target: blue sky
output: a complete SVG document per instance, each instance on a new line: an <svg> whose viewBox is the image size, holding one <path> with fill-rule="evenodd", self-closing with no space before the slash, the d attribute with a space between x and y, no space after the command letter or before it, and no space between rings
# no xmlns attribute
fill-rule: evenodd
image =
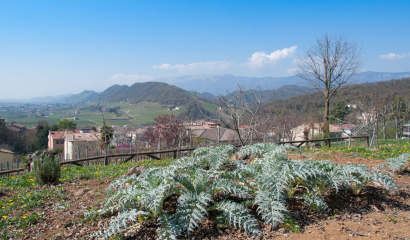
<svg viewBox="0 0 410 240"><path fill-rule="evenodd" d="M224 1L0 1L0 72L1 98L26 98L38 96L78 93L86 89L100 91L114 84L130 84L159 78L198 74L230 74L254 77L272 76L277 77L292 75L293 60L303 54L303 50L314 42L315 38L326 32L344 34L349 38L354 38L363 45L363 71L394 72L410 71L410 45L409 16L410 1Z"/></svg>

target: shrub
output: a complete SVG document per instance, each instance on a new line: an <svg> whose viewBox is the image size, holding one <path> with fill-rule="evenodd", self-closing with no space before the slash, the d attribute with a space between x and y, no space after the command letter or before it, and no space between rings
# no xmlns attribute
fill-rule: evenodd
<svg viewBox="0 0 410 240"><path fill-rule="evenodd" d="M53 150L54 154L58 154L64 152L64 149L60 148L57 148Z"/></svg>
<svg viewBox="0 0 410 240"><path fill-rule="evenodd" d="M34 168L33 170L37 183L42 184L50 183L58 181L61 175L61 166L57 158L53 158L48 156L45 156L42 163L40 159L35 159L34 162Z"/></svg>

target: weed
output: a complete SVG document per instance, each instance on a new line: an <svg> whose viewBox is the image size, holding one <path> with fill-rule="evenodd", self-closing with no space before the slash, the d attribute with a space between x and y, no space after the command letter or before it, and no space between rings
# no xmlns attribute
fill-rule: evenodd
<svg viewBox="0 0 410 240"><path fill-rule="evenodd" d="M396 218L392 216L386 215L385 218L387 220L394 223L395 225L397 223L397 219Z"/></svg>
<svg viewBox="0 0 410 240"><path fill-rule="evenodd" d="M287 214L284 219L283 222L280 226L291 231L295 233L299 233L300 231L300 226L297 221L288 214Z"/></svg>
<svg viewBox="0 0 410 240"><path fill-rule="evenodd" d="M398 140L389 140L385 142L385 145L380 145L377 150L371 150L365 147L361 146L349 147L344 147L343 145L335 143L333 147L327 148L323 148L315 150L311 149L312 150L304 150L304 153L311 153L315 152L324 153L332 152L351 153L361 157L364 157L370 159L385 159L394 158L399 156L405 153L410 153L410 144L404 141Z"/></svg>
<svg viewBox="0 0 410 240"><path fill-rule="evenodd" d="M22 237L25 235L21 232L19 232L15 234L15 237L17 237L15 238Z"/></svg>

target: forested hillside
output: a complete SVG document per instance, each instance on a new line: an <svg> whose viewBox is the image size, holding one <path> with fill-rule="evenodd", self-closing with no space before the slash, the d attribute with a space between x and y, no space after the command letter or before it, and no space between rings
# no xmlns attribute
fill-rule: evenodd
<svg viewBox="0 0 410 240"><path fill-rule="evenodd" d="M115 102L127 99L132 103L138 103L144 101L148 101L157 102L162 104L175 105L185 105L194 100L195 98L186 91L174 86L165 83L153 82L146 82L144 83L135 83L129 87L124 85L123 86L115 85L107 89L103 92L93 99L93 101L99 101L101 100L111 102Z"/></svg>
<svg viewBox="0 0 410 240"><path fill-rule="evenodd" d="M92 99L92 101L99 101L103 100L108 101L118 101L113 99L117 98L122 92L123 92L127 90L129 87L126 85L120 85L116 84L108 88L97 96ZM121 98L120 100L122 100Z"/></svg>
<svg viewBox="0 0 410 240"><path fill-rule="evenodd" d="M406 99L410 99L410 78L402 78L404 79L396 80L384 81L373 83L367 83L352 85L341 88L339 92L331 99L330 106L333 107L338 100L346 102L346 104L356 104L364 99L369 94L373 92L377 94L385 97L387 101L394 101L395 98L400 95ZM280 113L297 112L303 114L308 114L318 110L319 109L324 108L324 102L323 93L319 91L311 93L297 96L287 99L274 100L268 104L275 113Z"/></svg>
<svg viewBox="0 0 410 240"><path fill-rule="evenodd" d="M107 89L97 96L92 99L92 101L98 101L117 102L125 100L133 104L135 104L146 101L151 102L155 102L166 105L170 105L182 107L186 110L185 114L194 119L203 118L205 114L207 117L213 113L204 108L200 111L198 107L200 104L197 98L184 90L166 83L152 82L146 82L144 83L136 83L129 87L125 85L114 85ZM207 99L200 98L201 101L206 101Z"/></svg>
<svg viewBox="0 0 410 240"><path fill-rule="evenodd" d="M318 90L308 87L304 86L292 85L285 85L275 89L263 90L263 96L266 97L268 102L279 99L286 99L294 96L301 95L317 91ZM207 92L203 92L205 93L200 94L200 96L213 100L218 99L218 96L212 94ZM223 95L226 93L222 93ZM194 92L197 94L199 93ZM192 92L191 95L193 95Z"/></svg>
<svg viewBox="0 0 410 240"><path fill-rule="evenodd" d="M318 90L309 87L294 85L285 85L273 91L273 95L271 90L266 90L263 92L265 96L272 96L266 101L271 101L279 99L287 99L296 96L314 92Z"/></svg>
<svg viewBox="0 0 410 240"><path fill-rule="evenodd" d="M86 90L82 92L81 93L72 95L73 96L67 97L65 98L58 102L71 103L81 103L89 101L95 97L98 96L98 92Z"/></svg>

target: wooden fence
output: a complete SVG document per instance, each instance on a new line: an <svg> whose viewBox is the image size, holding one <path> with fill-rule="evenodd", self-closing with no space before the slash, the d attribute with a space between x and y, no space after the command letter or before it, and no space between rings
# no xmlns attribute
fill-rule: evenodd
<svg viewBox="0 0 410 240"><path fill-rule="evenodd" d="M137 161L151 159L155 159L157 160L167 158L176 158L189 155L194 150L200 147L209 147L209 145L203 146L188 147L177 149L154 150L155 148L141 148L143 149L136 148L134 152L132 152L132 148L125 152L124 149L112 151L107 151L106 155L104 151L91 152L91 157L87 151L84 155L78 154L79 158L81 156L85 156L84 158L72 159L64 159L61 154L55 157L58 157L61 165L67 165L69 164L81 166L90 165L103 165L105 160L108 159L108 164L121 163L127 162L132 160ZM293 141L275 142L280 145L287 144L298 144L295 146L300 147L305 143L318 142L325 142L328 147L331 147L331 142L334 141L354 139L366 139L368 147L369 145L369 136L355 136L348 138L350 137L329 138L321 139L303 140ZM17 159L15 163L16 164L7 162L5 171L3 171L3 164L0 165L0 175L23 172L26 168L19 168L20 163ZM240 145L236 145L236 147L240 147Z"/></svg>

